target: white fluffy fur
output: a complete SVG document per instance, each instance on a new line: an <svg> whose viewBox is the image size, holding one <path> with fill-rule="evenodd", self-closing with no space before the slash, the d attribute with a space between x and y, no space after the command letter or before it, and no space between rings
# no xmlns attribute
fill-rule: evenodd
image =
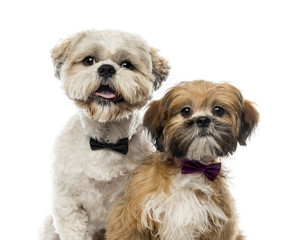
<svg viewBox="0 0 301 240"><path fill-rule="evenodd" d="M147 216L157 222L161 223L162 226L158 233L160 235L160 239L165 240L180 240L184 239L191 240L197 239L201 233L205 233L211 230L210 228L212 223L209 222L209 218L214 219L216 218L220 220L213 223L216 225L225 224L228 220L222 210L217 206L210 199L213 194L217 194L209 185L204 182L204 177L199 174L193 174L187 175L178 174L172 179L172 183L169 194L161 193L157 196L150 195L146 196L146 204L142 207L143 211L142 218L142 225L147 228L151 228L148 225ZM203 201L200 203L195 195L195 190L200 190L204 195Z"/></svg>
<svg viewBox="0 0 301 240"><path fill-rule="evenodd" d="M40 236L41 240L93 240L100 236L99 232L107 227L107 215L112 203L124 190L127 175L136 165L153 151L153 147L142 130L138 111L143 107L152 96L154 88L159 88L161 82L165 80L169 71L167 61L159 57L155 50L151 49L146 42L136 35L111 30L97 31L92 30L80 33L63 41L52 50L52 58L56 72L56 76L60 78L64 91L70 99L74 100L79 108L79 113L68 122L55 144L53 171L53 218L47 218ZM89 144L90 137L110 143L116 143L119 139L129 138L129 150L126 155L107 149L92 151ZM110 82L110 87L122 96L123 102L110 102L99 104L93 100L93 94L106 81ZM104 64L109 64L115 68L117 73L107 79L102 78L98 72L99 67ZM132 71L122 66L122 61L130 61L136 68ZM95 63L88 66L82 63L87 56L93 56Z"/></svg>
<svg viewBox="0 0 301 240"><path fill-rule="evenodd" d="M91 236L100 229L105 229L107 224L107 213L113 201L122 193L127 173L135 167L138 161L148 155L152 148L143 133L139 129L139 121L136 116L132 116L128 119L116 122L106 123L91 123L89 119L83 116L75 115L68 123L66 127L57 141L55 148L55 161L53 165L53 169L55 186L53 194L55 199L53 206L54 224L56 231L60 233L61 239L67 240L92 239ZM91 151L89 144L89 136L93 135L99 138L103 138L114 142L121 138L130 136L129 147L129 153L125 156L111 150ZM53 233L51 224L52 222L48 219L45 224L44 232L41 236L41 239L58 239L58 235L49 236L45 232Z"/></svg>

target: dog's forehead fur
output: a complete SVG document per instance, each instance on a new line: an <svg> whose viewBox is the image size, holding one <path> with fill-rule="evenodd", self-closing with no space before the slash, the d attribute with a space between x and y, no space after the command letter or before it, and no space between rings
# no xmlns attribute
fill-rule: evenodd
<svg viewBox="0 0 301 240"><path fill-rule="evenodd" d="M190 82L184 82L180 84L173 88L168 92L163 100L163 105L167 107L166 109L169 113L171 115L178 113L185 107L189 107L196 111L205 110L211 110L212 107L216 106L220 106L226 109L231 112L238 112L242 107L243 102L243 98L239 90L233 86L229 84L225 83L214 83L206 81L194 81Z"/></svg>
<svg viewBox="0 0 301 240"><path fill-rule="evenodd" d="M115 30L106 30L98 31L94 30L92 31L86 31L79 34L74 38L72 43L70 47L70 53L68 57L68 61L84 60L82 59L88 56L93 56L99 60L103 60L110 59L117 62L120 61L131 60L134 64L139 62L143 62L148 68L149 71L151 67L151 61L150 48L146 42L139 36L134 34L119 31Z"/></svg>

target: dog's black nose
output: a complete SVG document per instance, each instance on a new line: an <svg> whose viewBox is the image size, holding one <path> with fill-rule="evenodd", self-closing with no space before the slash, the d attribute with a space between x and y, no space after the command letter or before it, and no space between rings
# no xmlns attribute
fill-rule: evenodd
<svg viewBox="0 0 301 240"><path fill-rule="evenodd" d="M206 117L201 117L197 119L196 122L199 127L208 127L211 121L210 118Z"/></svg>
<svg viewBox="0 0 301 240"><path fill-rule="evenodd" d="M116 71L114 67L108 64L105 64L103 65L98 68L98 72L100 76L107 78L110 77L116 73Z"/></svg>

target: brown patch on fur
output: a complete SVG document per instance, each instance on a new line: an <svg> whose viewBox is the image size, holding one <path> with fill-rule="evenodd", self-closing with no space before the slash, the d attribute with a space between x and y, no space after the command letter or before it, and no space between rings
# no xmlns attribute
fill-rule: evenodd
<svg viewBox="0 0 301 240"><path fill-rule="evenodd" d="M134 240L157 239L155 236L161 224L155 222L148 218L148 222L152 228L151 230L144 229L141 223L142 213L142 206L147 199L145 199L147 194L153 194L156 196L163 192L168 193L171 179L170 177L174 175L177 171L177 167L173 163L165 158L164 154L157 152L147 160L143 162L143 164L137 168L129 175L128 184L125 191L125 195L121 198L117 205L113 207L113 210L109 218L109 226L106 234L107 239L126 240L130 239Z"/></svg>
<svg viewBox="0 0 301 240"><path fill-rule="evenodd" d="M115 120L119 120L123 118L132 114L133 110L128 104L121 102L116 104L114 103L108 103L113 105L109 107L105 105L101 106L97 103L93 101L87 101L75 100L75 104L79 107L85 111L87 117L90 119L94 120L107 121L109 122ZM101 115L103 115L103 109L105 109L106 108L110 108L109 110L107 109L107 114L103 117L105 118L101 118Z"/></svg>
<svg viewBox="0 0 301 240"><path fill-rule="evenodd" d="M241 145L246 145L246 140L250 135L254 128L258 123L259 119L259 114L252 104L253 103L245 99L243 106L243 112L241 126L239 133L239 138L238 140Z"/></svg>
<svg viewBox="0 0 301 240"><path fill-rule="evenodd" d="M104 240L105 238L105 232L107 232L103 229L95 233L92 239L93 240Z"/></svg>
<svg viewBox="0 0 301 240"><path fill-rule="evenodd" d="M151 54L153 69L153 73L155 76L154 88L155 90L159 89L163 81L165 81L169 74L170 68L168 61L162 57L158 54L158 50L154 48L151 48L150 54Z"/></svg>
<svg viewBox="0 0 301 240"><path fill-rule="evenodd" d="M60 74L62 65L64 64L70 52L70 49L73 41L74 42L77 37L78 39L80 34L77 34L73 36L60 41L51 51L51 58L53 62L55 69L55 76L60 79Z"/></svg>
<svg viewBox="0 0 301 240"><path fill-rule="evenodd" d="M161 101L159 100L157 101L153 101L149 106L144 116L143 123L151 135L152 139L154 139L154 144L158 150L162 151L164 150L163 143L163 137L162 133L163 129L163 110L161 106Z"/></svg>
<svg viewBox="0 0 301 240"><path fill-rule="evenodd" d="M51 53L51 57L53 61L54 65L58 63L58 62L62 62L67 56L67 55L69 48L70 45L73 39L74 38L68 38L62 41L52 49Z"/></svg>

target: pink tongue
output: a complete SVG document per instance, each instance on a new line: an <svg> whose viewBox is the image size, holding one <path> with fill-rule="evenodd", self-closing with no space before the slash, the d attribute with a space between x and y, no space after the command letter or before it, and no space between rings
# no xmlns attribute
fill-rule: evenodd
<svg viewBox="0 0 301 240"><path fill-rule="evenodd" d="M96 92L95 95L98 96L99 96L106 99L112 99L116 97L117 96L113 93L108 91L102 91L100 92Z"/></svg>

